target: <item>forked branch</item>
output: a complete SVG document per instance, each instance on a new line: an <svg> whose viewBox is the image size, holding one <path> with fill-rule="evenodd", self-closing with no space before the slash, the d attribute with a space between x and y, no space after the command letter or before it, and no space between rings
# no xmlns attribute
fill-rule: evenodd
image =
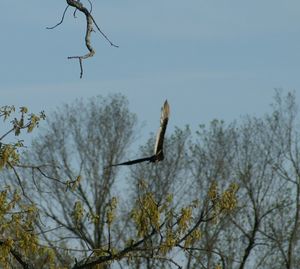
<svg viewBox="0 0 300 269"><path fill-rule="evenodd" d="M80 78L82 78L83 74L83 66L82 61L85 59L92 57L95 53L95 51L91 44L91 33L93 30L93 25L94 25L102 36L109 42L111 46L115 47L119 47L118 46L114 44L100 28L97 24L91 13L92 11L92 4L90 0L89 2L90 6L91 6L89 11L87 8L79 1L81 0L66 0L67 4L67 6L64 11L61 20L55 25L51 27L47 27L47 29L53 29L62 24L67 10L69 6L73 7L75 8L74 15L77 10L81 12L85 15L86 19L86 29L85 40L85 44L88 50L88 53L84 55L78 56L69 56L68 59L77 59L79 60L80 70Z"/></svg>

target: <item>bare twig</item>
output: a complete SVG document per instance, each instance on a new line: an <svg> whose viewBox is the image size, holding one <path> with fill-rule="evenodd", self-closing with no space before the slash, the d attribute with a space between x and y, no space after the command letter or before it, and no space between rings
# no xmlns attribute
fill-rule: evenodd
<svg viewBox="0 0 300 269"><path fill-rule="evenodd" d="M46 29L53 29L57 27L58 26L63 23L66 12L69 7L69 5L67 5L64 11L61 19L60 22L59 22L55 25L51 27L46 27Z"/></svg>
<svg viewBox="0 0 300 269"><path fill-rule="evenodd" d="M93 17L91 17L97 29L104 38L109 42L111 46L118 48L119 46L113 43L107 36L100 28L97 24Z"/></svg>
<svg viewBox="0 0 300 269"><path fill-rule="evenodd" d="M33 201L29 198L25 192L22 182L22 181L18 173L13 165L9 162L7 162L10 168L12 168L13 171L17 179L19 185L21 189L23 196L27 199L33 204Z"/></svg>
<svg viewBox="0 0 300 269"><path fill-rule="evenodd" d="M89 0L88 1L90 5L90 13L92 13L93 6L91 1Z"/></svg>
<svg viewBox="0 0 300 269"><path fill-rule="evenodd" d="M50 179L58 182L64 185L74 184L76 182L76 178L75 180L68 181L68 182L60 180L60 179L53 177L48 175L43 171L42 170L43 167L52 166L59 169L61 168L58 166L54 166L50 164L38 165L26 165L18 164L13 166L23 168L29 168L33 170L35 169L36 170L44 177L48 179ZM33 175L33 180L35 181L34 176ZM37 184L34 182L35 186Z"/></svg>
<svg viewBox="0 0 300 269"><path fill-rule="evenodd" d="M43 234L48 233L61 228L65 226L62 225L59 225L59 226L52 228L48 230L44 230L46 231L42 230L38 233L36 233L36 235L40 235Z"/></svg>

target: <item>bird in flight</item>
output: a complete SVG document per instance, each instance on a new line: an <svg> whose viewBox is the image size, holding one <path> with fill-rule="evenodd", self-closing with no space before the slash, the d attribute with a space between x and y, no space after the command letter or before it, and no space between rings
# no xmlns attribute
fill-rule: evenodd
<svg viewBox="0 0 300 269"><path fill-rule="evenodd" d="M111 165L112 166L127 165L131 165L146 161L151 162L158 162L163 160L164 159L163 148L164 138L167 126L170 113L170 108L168 103L166 99L163 105L162 109L161 110L160 127L157 134L154 150L154 155L147 157L134 160L120 163Z"/></svg>

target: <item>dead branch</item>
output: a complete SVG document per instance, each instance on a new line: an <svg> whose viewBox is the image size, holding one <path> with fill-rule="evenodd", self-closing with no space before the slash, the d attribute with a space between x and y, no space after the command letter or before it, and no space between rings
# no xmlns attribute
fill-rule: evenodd
<svg viewBox="0 0 300 269"><path fill-rule="evenodd" d="M87 54L80 56L69 56L68 59L77 59L79 60L80 70L80 78L82 78L83 74L83 67L82 62L83 60L93 56L95 54L95 50L93 48L91 44L91 33L93 30L93 24L95 25L97 29L104 38L109 42L111 46L118 47L117 45L113 44L100 28L95 21L92 15L91 14L92 9L92 5L90 1L89 2L91 6L90 12L79 0L66 0L67 4L75 8L75 11L78 10L84 14L86 18L86 27L85 44L89 52Z"/></svg>

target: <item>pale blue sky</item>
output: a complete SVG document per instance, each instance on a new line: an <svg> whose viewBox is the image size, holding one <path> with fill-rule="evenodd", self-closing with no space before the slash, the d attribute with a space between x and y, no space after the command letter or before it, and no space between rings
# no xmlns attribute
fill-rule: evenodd
<svg viewBox="0 0 300 269"><path fill-rule="evenodd" d="M65 6L64 0L37 1L4 1L1 6L2 12L0 19L1 38L0 91L0 105L8 104L25 105L35 110L45 110L47 114L59 104L73 100L78 97L89 97L101 94L120 92L128 97L131 110L137 113L140 121L146 121L145 133L157 129L160 106L167 97L171 106L171 126L182 126L188 122L194 127L200 123L207 123L214 118L220 118L229 121L236 119L245 114L261 115L268 111L275 87L298 92L298 103L300 99L300 0L228 1L195 0L183 1L176 0L150 1L136 0L94 1L94 16L101 28L120 48L113 48L97 33L93 33L92 40L97 54L84 62L84 78L79 80L79 67L77 61L67 60L67 56L77 55L86 53L84 42L85 20L79 13L77 19L73 19L71 10L67 14L64 24L53 30L46 30L45 26L51 26L59 21Z"/></svg>

